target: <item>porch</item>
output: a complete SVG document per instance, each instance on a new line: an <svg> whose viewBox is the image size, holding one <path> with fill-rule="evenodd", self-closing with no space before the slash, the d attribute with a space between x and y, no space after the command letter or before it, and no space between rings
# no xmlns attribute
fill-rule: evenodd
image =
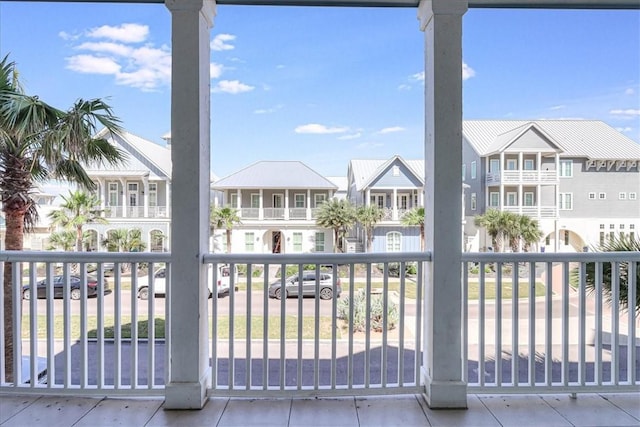
<svg viewBox="0 0 640 427"><path fill-rule="evenodd" d="M580 394L576 400L567 394L551 395L468 395L468 410L433 410L428 408L420 395L413 395L324 398L286 398L274 399L209 398L203 409L194 411L164 410L162 398L114 398L0 394L0 427L32 425L54 417L58 426L91 426L104 425L153 426L183 425L202 426L322 426L388 426L392 425L421 426L449 425L456 426L536 426L547 425L570 426L628 426L640 424L640 407L637 394Z"/></svg>

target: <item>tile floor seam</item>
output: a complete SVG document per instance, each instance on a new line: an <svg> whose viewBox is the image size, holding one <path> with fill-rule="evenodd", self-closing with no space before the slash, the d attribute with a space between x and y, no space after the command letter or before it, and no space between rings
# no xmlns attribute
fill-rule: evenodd
<svg viewBox="0 0 640 427"><path fill-rule="evenodd" d="M231 398L227 398L224 406L216 423L216 426L214 427L219 427L224 415L231 400ZM208 403L210 404L211 402L209 401ZM210 397L207 399L211 399Z"/></svg>
<svg viewBox="0 0 640 427"><path fill-rule="evenodd" d="M293 407L293 398L290 399L289 413L287 423L287 427L289 427L291 424L291 419Z"/></svg>
<svg viewBox="0 0 640 427"><path fill-rule="evenodd" d="M501 422L489 407L485 404L484 399L481 398L480 395L476 395L478 394L474 395L478 400L485 408L487 410L500 426L504 427L503 423Z"/></svg>
<svg viewBox="0 0 640 427"><path fill-rule="evenodd" d="M92 406L79 418L73 423L69 426L72 427L76 425L85 417L99 405L99 404L107 399L107 397L105 396L100 399Z"/></svg>
<svg viewBox="0 0 640 427"><path fill-rule="evenodd" d="M424 400L423 396L420 394L414 394L414 398L416 399L416 402L420 408L429 426L429 427L433 427L431 422L425 411L425 406L421 400L421 399Z"/></svg>
<svg viewBox="0 0 640 427"><path fill-rule="evenodd" d="M0 426L7 425L7 422L31 406L36 402L40 400L43 396L41 395L39 396L37 396L36 399L35 399L27 405L22 408L21 410L14 414L10 417L0 424Z"/></svg>
<svg viewBox="0 0 640 427"><path fill-rule="evenodd" d="M557 409L547 401L543 395L538 395L539 398L556 413L561 416L564 420L574 427L579 427L575 424L565 416Z"/></svg>
<svg viewBox="0 0 640 427"><path fill-rule="evenodd" d="M162 402L149 418L145 424L144 423L144 427L148 426L151 421L159 411L163 409L164 402Z"/></svg>
<svg viewBox="0 0 640 427"><path fill-rule="evenodd" d="M352 397L353 401L356 418L358 427L360 427L360 421L358 408L358 404L355 396Z"/></svg>
<svg viewBox="0 0 640 427"><path fill-rule="evenodd" d="M606 395L601 395L603 394L598 393L598 397L599 396L618 409L628 415L632 418L636 420L640 423L640 419L639 419L632 414L627 411L623 408L614 403L614 402L606 397ZM631 393L634 394L636 393Z"/></svg>

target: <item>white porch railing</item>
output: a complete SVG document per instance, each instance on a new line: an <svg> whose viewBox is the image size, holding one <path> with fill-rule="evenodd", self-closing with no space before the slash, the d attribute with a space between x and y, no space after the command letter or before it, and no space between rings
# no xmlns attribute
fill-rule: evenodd
<svg viewBox="0 0 640 427"><path fill-rule="evenodd" d="M505 170L500 172L486 173L486 185L494 185L502 183L509 184L553 184L559 182L558 176L555 170Z"/></svg>
<svg viewBox="0 0 640 427"><path fill-rule="evenodd" d="M231 288L240 287L226 297L214 295L210 302L211 372L210 395L250 396L417 393L422 389L420 373L422 362L424 321L423 307L425 283L421 279L425 263L431 262L429 253L401 253L397 254L354 254L280 255L209 254L204 257L205 264L231 263L246 271L244 279L231 278ZM142 395L161 394L170 375L167 363L170 343L172 285L170 279L171 255L166 253L76 253L0 251L0 269L8 262L13 264L13 311L18 315L10 325L4 322L4 293L0 291L0 391L60 394L75 393L107 395L128 394ZM584 286L587 271L606 276L609 266L631 278L627 301L636 301L639 252L620 253L537 254L463 253L463 349L464 377L470 392L544 393L549 392L640 391L639 320L624 310L616 297L609 306L600 291L590 296ZM277 300L268 298L268 284L281 279L265 276L272 264L298 273L308 265L325 266L335 272L333 288L339 276L343 290L340 299L296 298ZM376 297L383 309L382 325L389 325L392 319L387 309L395 304L398 316L394 329L370 330L372 319L361 333L350 323L338 318L339 303L355 297L359 289L365 289L364 319L370 319ZM111 293L88 297L86 287L81 287L80 300L71 300L71 282L66 284L63 298L51 298L54 274L69 277L76 268L82 281L115 262L114 274L108 279ZM168 268L165 298L138 299L136 291L140 282L149 283L151 296L159 283L145 277L145 264L151 272L162 265ZM14 331L13 346L16 356L12 366L16 381L6 383L5 330ZM38 280L46 278L47 298L22 300L23 284L34 294ZM396 264L416 262L416 275L389 276ZM614 297L625 291L617 275L613 276ZM578 280L576 289L569 283L575 270ZM217 268L210 269L212 282L217 283ZM348 304L346 310L353 317L356 306ZM98 263L97 272L88 272L90 265Z"/></svg>
<svg viewBox="0 0 640 427"><path fill-rule="evenodd" d="M639 359L640 339L637 335L640 317L634 316L634 303L637 299L640 252L619 252L615 253L536 254L515 254L463 253L464 268L463 293L466 297L463 306L464 321L463 342L467 343L464 370L469 392L515 393L623 391L640 390L640 363ZM598 277L595 292L590 296L585 285L587 277ZM611 305L603 296L603 284L610 283L612 291ZM621 293L628 296L624 300L631 303L631 312L624 310L619 300ZM628 286L621 282L620 277L628 277Z"/></svg>

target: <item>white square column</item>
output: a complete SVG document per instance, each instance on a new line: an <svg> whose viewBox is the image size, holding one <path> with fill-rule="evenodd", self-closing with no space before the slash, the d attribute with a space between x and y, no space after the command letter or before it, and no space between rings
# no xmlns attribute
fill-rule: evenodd
<svg viewBox="0 0 640 427"><path fill-rule="evenodd" d="M426 279L423 360L423 377L425 384L425 398L430 408L467 408L467 388L462 376L462 338L462 309L461 228L462 206L461 200L462 180L460 171L462 163L462 18L468 7L467 0L421 0L418 11L421 30L425 32L425 106L426 120L425 143L425 231L426 250L432 253L432 261L425 270Z"/></svg>
<svg viewBox="0 0 640 427"><path fill-rule="evenodd" d="M206 269L201 260L208 249L209 221L210 143L210 57L209 38L215 12L215 2L211 0L166 0L166 5L172 16L172 90L171 94L172 176L171 204L172 208L172 248L170 307L171 319L170 337L169 376L165 391L165 409L201 409L204 405L210 376L208 342L207 286Z"/></svg>

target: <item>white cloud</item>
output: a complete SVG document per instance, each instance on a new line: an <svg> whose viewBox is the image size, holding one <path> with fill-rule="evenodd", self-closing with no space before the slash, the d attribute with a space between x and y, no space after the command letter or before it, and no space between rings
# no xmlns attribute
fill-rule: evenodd
<svg viewBox="0 0 640 427"><path fill-rule="evenodd" d="M254 110L254 114L269 114L274 113L283 108L283 106L284 105L280 104L274 107L265 109L258 109Z"/></svg>
<svg viewBox="0 0 640 427"><path fill-rule="evenodd" d="M364 142L357 145L356 148L361 149L369 149L383 146L383 144L378 142Z"/></svg>
<svg viewBox="0 0 640 427"><path fill-rule="evenodd" d="M615 110L610 110L610 114L616 115L627 116L640 116L640 109L613 109Z"/></svg>
<svg viewBox="0 0 640 427"><path fill-rule="evenodd" d="M566 105L556 105L558 106L554 106L550 107L550 110L556 111L558 110L565 109L566 107Z"/></svg>
<svg viewBox="0 0 640 427"><path fill-rule="evenodd" d="M134 49L130 47L120 43L106 42L85 42L75 47L75 49L80 50L89 50L89 51L122 56L127 56L131 55Z"/></svg>
<svg viewBox="0 0 640 427"><path fill-rule="evenodd" d="M357 133L346 135L344 135L337 138L340 140L348 140L357 139L361 137L362 135L362 133L358 132Z"/></svg>
<svg viewBox="0 0 640 427"><path fill-rule="evenodd" d="M626 89L624 93L626 94L624 95L633 95L635 94L635 90L633 88L629 88L627 89Z"/></svg>
<svg viewBox="0 0 640 427"><path fill-rule="evenodd" d="M295 128L295 132L301 134L331 134L344 133L348 131L348 128L344 127L328 127L324 125L312 123L310 124L302 125Z"/></svg>
<svg viewBox="0 0 640 427"><path fill-rule="evenodd" d="M398 90L411 90L411 86L407 84L401 84L398 86Z"/></svg>
<svg viewBox="0 0 640 427"><path fill-rule="evenodd" d="M219 78L222 74L223 70L223 66L220 64L214 63L210 63L210 78L213 79Z"/></svg>
<svg viewBox="0 0 640 427"><path fill-rule="evenodd" d="M58 34L58 36L62 39L66 41L72 41L77 40L80 36L76 34L71 34L64 31L60 31Z"/></svg>
<svg viewBox="0 0 640 427"><path fill-rule="evenodd" d="M237 80L229 81L231 80L223 80L218 82L218 84L211 90L214 92L222 92L226 93L235 94L247 92L251 91L255 89L255 87L242 83Z"/></svg>
<svg viewBox="0 0 640 427"><path fill-rule="evenodd" d="M472 68L467 64L463 62L462 67L462 78L463 80L467 80L470 78L474 77L476 73L474 69Z"/></svg>
<svg viewBox="0 0 640 427"><path fill-rule="evenodd" d="M230 42L236 39L236 35L226 34L217 34L214 38L210 43L211 50L217 51L234 50L235 46L226 42Z"/></svg>
<svg viewBox="0 0 640 427"><path fill-rule="evenodd" d="M67 62L67 68L73 71L85 74L117 74L120 72L121 66L111 58L99 57L91 55L77 55L72 57L66 58Z"/></svg>
<svg viewBox="0 0 640 427"><path fill-rule="evenodd" d="M377 132L377 133L382 134L386 134L391 133L400 132L405 130L405 128L397 126L393 127L390 127L384 128Z"/></svg>
<svg viewBox="0 0 640 427"><path fill-rule="evenodd" d="M91 29L87 32L87 36L93 38L103 38L128 43L138 43L144 41L148 37L149 31L148 26L139 24L126 23L119 26L110 26L106 25Z"/></svg>
<svg viewBox="0 0 640 427"><path fill-rule="evenodd" d="M425 80L425 73L423 70L422 72L416 73L410 76L410 80L415 81L424 82Z"/></svg>
<svg viewBox="0 0 640 427"><path fill-rule="evenodd" d="M619 128L614 128L618 131L622 133L628 133L633 131L633 128L629 127L622 127L624 128L617 127Z"/></svg>

